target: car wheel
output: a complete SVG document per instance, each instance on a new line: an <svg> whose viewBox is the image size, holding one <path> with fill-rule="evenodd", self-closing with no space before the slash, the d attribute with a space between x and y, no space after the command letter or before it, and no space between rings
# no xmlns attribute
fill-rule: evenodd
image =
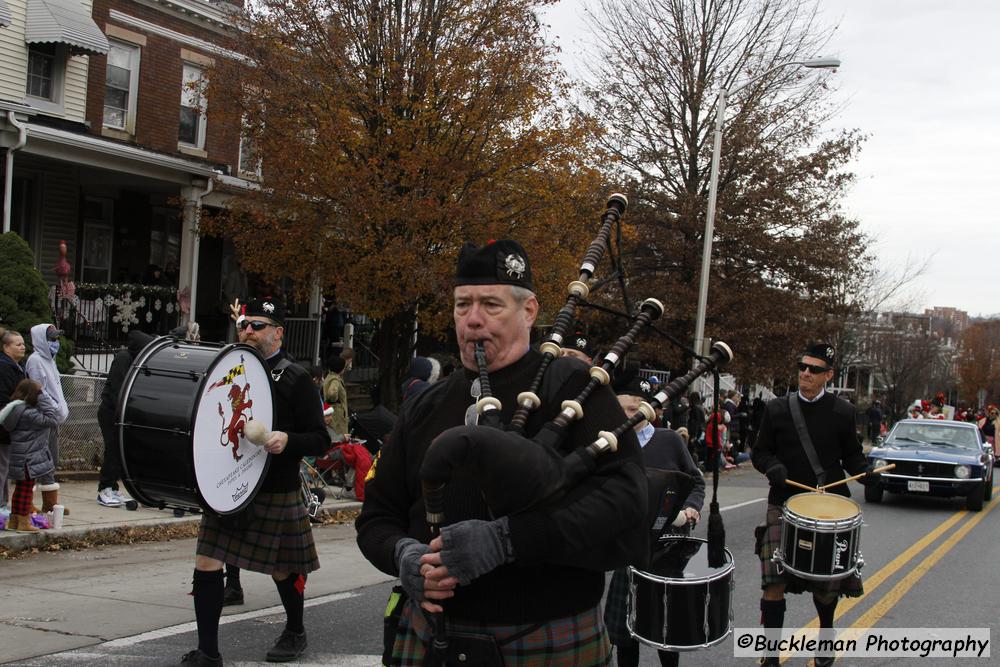
<svg viewBox="0 0 1000 667"><path fill-rule="evenodd" d="M992 498L993 494L993 480L992 476L988 479L987 479L984 485L984 500L989 502Z"/></svg>
<svg viewBox="0 0 1000 667"><path fill-rule="evenodd" d="M975 488L967 497L966 506L969 511L978 511L982 510L984 503L985 489L981 488Z"/></svg>
<svg viewBox="0 0 1000 667"><path fill-rule="evenodd" d="M881 486L877 484L872 484L865 486L864 495L866 502L875 503L881 503L883 496L883 490Z"/></svg>

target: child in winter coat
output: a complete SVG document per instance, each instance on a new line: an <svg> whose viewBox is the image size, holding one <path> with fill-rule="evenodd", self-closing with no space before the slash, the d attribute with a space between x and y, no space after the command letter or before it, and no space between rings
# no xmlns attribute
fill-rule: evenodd
<svg viewBox="0 0 1000 667"><path fill-rule="evenodd" d="M34 488L34 479L50 474L56 469L48 447L50 430L59 422L56 404L42 389L41 383L25 378L17 384L11 396L11 400L0 412L0 423L10 434L10 457L9 478L17 481L12 499L10 521L8 529L20 532L35 532L39 531L31 523L31 505Z"/></svg>

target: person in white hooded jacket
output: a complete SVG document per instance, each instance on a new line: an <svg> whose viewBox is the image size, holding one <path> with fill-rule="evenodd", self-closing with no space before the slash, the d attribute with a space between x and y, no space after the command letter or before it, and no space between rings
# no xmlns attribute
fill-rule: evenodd
<svg viewBox="0 0 1000 667"><path fill-rule="evenodd" d="M49 427L48 444L51 459L57 467L59 458L58 433L58 424L65 422L69 415L68 405L63 393L60 376L54 360L59 349L59 336L61 332L53 324L45 323L33 326L30 331L33 351L24 364L27 377L40 383L44 391L54 402L57 425ZM42 512L51 511L52 507L59 503L58 494L59 488L54 471L38 478L38 487L42 494ZM64 513L69 515L69 508L65 508Z"/></svg>

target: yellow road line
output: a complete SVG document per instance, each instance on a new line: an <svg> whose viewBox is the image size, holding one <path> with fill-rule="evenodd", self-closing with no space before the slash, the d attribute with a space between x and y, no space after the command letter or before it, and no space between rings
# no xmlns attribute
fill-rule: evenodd
<svg viewBox="0 0 1000 667"><path fill-rule="evenodd" d="M992 502L947 538L931 553L855 622L851 627L874 627L882 618L918 581L924 577L931 568L953 548L999 504Z"/></svg>
<svg viewBox="0 0 1000 667"><path fill-rule="evenodd" d="M943 534L949 530L959 521L969 513L966 509L956 513L884 566L869 579L864 580L865 595L854 598L847 598L840 600L835 613L835 620L839 620L842 616L859 603L869 598L870 594ZM818 627L818 617L811 621L807 628Z"/></svg>

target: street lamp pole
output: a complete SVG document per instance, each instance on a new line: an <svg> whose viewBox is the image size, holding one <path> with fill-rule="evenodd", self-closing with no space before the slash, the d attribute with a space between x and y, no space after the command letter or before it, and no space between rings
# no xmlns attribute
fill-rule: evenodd
<svg viewBox="0 0 1000 667"><path fill-rule="evenodd" d="M803 61L794 61L778 64L732 89L722 89L718 96L713 137L713 148L710 173L709 194L706 216L699 287L699 296L696 315L694 349L699 355L704 355L707 347L704 332L707 306L708 286L710 274L712 248L714 233L714 219L716 210L719 166L724 118L728 98L757 80L778 69L790 66L799 66L808 68L835 69L839 67L841 60L833 58L820 58Z"/></svg>

